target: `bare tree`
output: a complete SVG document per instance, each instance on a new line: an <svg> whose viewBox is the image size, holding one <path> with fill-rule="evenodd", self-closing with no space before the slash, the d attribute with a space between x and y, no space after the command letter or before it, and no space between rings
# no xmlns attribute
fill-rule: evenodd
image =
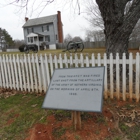
<svg viewBox="0 0 140 140"><path fill-rule="evenodd" d="M72 40L72 36L69 34L68 34L65 36L64 43L67 43Z"/></svg>
<svg viewBox="0 0 140 140"><path fill-rule="evenodd" d="M87 2L86 0L85 6L85 10L86 16L84 18L89 22L90 26L90 30L93 29L91 30L95 31L95 27L96 28L100 30L103 30L104 28L104 23L103 19L101 15L101 13L96 2L94 1L96 0L88 0Z"/></svg>
<svg viewBox="0 0 140 140"><path fill-rule="evenodd" d="M90 39L90 41L95 41L93 42L100 41L105 41L105 35L103 31L104 30L86 30L86 37Z"/></svg>
<svg viewBox="0 0 140 140"><path fill-rule="evenodd" d="M79 42L83 41L81 37L77 36L76 36L71 40L75 42Z"/></svg>

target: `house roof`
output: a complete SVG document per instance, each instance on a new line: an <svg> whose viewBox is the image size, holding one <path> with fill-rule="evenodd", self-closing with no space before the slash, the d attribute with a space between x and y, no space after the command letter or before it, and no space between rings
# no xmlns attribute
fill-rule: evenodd
<svg viewBox="0 0 140 140"><path fill-rule="evenodd" d="M29 19L23 26L23 28L26 27L39 25L53 22L54 20L57 16L57 14L49 16L47 16L33 19Z"/></svg>

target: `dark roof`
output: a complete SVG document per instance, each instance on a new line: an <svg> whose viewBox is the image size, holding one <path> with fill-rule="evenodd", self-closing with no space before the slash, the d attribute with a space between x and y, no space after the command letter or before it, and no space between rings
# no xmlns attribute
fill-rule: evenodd
<svg viewBox="0 0 140 140"><path fill-rule="evenodd" d="M57 14L49 16L47 16L33 19L29 19L23 26L24 27L34 26L48 23L52 23L57 16Z"/></svg>

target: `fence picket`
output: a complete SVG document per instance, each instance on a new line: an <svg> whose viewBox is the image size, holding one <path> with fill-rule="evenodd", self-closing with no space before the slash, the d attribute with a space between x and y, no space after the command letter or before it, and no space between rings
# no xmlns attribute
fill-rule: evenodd
<svg viewBox="0 0 140 140"><path fill-rule="evenodd" d="M107 57L105 53L104 54L104 62L105 70L104 83L104 96L106 100L107 98L107 92L108 94L107 85L108 87L107 82L108 84L107 80L108 82L107 77Z"/></svg>
<svg viewBox="0 0 140 140"><path fill-rule="evenodd" d="M42 77L42 81L43 89L46 93L47 88L46 87L46 82L47 84L46 79L45 73L44 69L45 71L43 58L42 53L40 56L41 69Z"/></svg>
<svg viewBox="0 0 140 140"><path fill-rule="evenodd" d="M33 54L32 55L32 61L33 75L34 84L34 88L33 91L34 89L37 93L38 89L37 78L36 67L35 63L36 64L35 62L35 58Z"/></svg>
<svg viewBox="0 0 140 140"><path fill-rule="evenodd" d="M39 87L38 85L38 92L42 92L42 85L41 81L40 68L39 67L40 63L39 56L38 57L36 53L35 57L36 55L36 61L35 61L37 69L37 71L38 83Z"/></svg>
<svg viewBox="0 0 140 140"><path fill-rule="evenodd" d="M17 68L15 55L13 55L13 60L14 66L15 78L16 82L15 80L16 88L18 91L19 89L19 84L18 77Z"/></svg>
<svg viewBox="0 0 140 140"><path fill-rule="evenodd" d="M65 68L68 68L68 61L66 53L65 52L64 57Z"/></svg>
<svg viewBox="0 0 140 140"><path fill-rule="evenodd" d="M97 56L98 62L98 66L101 66L101 56L99 52Z"/></svg>
<svg viewBox="0 0 140 140"><path fill-rule="evenodd" d="M93 53L92 54L92 65L94 68L95 64L95 57Z"/></svg>
<svg viewBox="0 0 140 140"><path fill-rule="evenodd" d="M123 54L123 58L122 71L123 69L122 82L123 82L122 85L122 91L123 101L126 101L126 56L124 52Z"/></svg>
<svg viewBox="0 0 140 140"><path fill-rule="evenodd" d="M82 52L80 55L80 61L81 67L84 67L84 60Z"/></svg>
<svg viewBox="0 0 140 140"><path fill-rule="evenodd" d="M87 53L86 56L86 67L89 67L89 57Z"/></svg>
<svg viewBox="0 0 140 140"><path fill-rule="evenodd" d="M76 52L75 57L75 67L78 67L78 57Z"/></svg>
<svg viewBox="0 0 140 140"><path fill-rule="evenodd" d="M132 53L130 53L129 58L129 96L130 94L129 98L131 102L132 101L132 97L133 85L133 58Z"/></svg>
<svg viewBox="0 0 140 140"><path fill-rule="evenodd" d="M136 102L139 102L139 93L140 95L139 90L139 85L140 79L139 81L140 76L140 72L139 59L140 61L139 53L136 53Z"/></svg>
<svg viewBox="0 0 140 140"><path fill-rule="evenodd" d="M10 61L11 66L10 64L11 72L12 83L12 87L15 89L16 89L15 84L15 78L13 66L13 63L12 58L10 53L9 57Z"/></svg>
<svg viewBox="0 0 140 140"><path fill-rule="evenodd" d="M73 66L73 58L71 53L70 55L70 68L74 67Z"/></svg>
<svg viewBox="0 0 140 140"><path fill-rule="evenodd" d="M0 56L0 60L1 64L0 62L1 66L0 64L1 70L2 81L2 85L5 89L6 88L5 81L4 73L3 64L3 59L1 55Z"/></svg>
<svg viewBox="0 0 140 140"><path fill-rule="evenodd" d="M59 68L58 67L58 63L56 54L55 53L54 57L55 69Z"/></svg>
<svg viewBox="0 0 140 140"><path fill-rule="evenodd" d="M114 77L113 72L113 56L111 52L110 57L110 96L112 100L113 98L114 86L113 75Z"/></svg>
<svg viewBox="0 0 140 140"><path fill-rule="evenodd" d="M119 64L120 66L119 58L119 54L117 52L116 57L116 94L118 101L120 98L120 69Z"/></svg>
<svg viewBox="0 0 140 140"><path fill-rule="evenodd" d="M53 68L53 64L52 55L50 53L49 56L50 64L51 76L53 75L53 70L54 72Z"/></svg>
<svg viewBox="0 0 140 140"><path fill-rule="evenodd" d="M62 56L63 55L59 54L59 60L60 68L63 68L63 65Z"/></svg>
<svg viewBox="0 0 140 140"><path fill-rule="evenodd" d="M6 55L7 68L8 76L9 86L8 87L12 89L12 84L11 77L10 64L8 55ZM0 79L1 81L1 76Z"/></svg>
<svg viewBox="0 0 140 140"><path fill-rule="evenodd" d="M28 57L26 56L29 56L24 54L25 64L25 69L26 73L25 71L26 77L26 83L28 91L30 92L30 86L29 77L28 64Z"/></svg>
<svg viewBox="0 0 140 140"><path fill-rule="evenodd" d="M17 64L18 70L17 68L18 72L19 82L19 87L22 91L23 89L23 88L21 76L21 71L20 62L20 58L18 54L17 55Z"/></svg>
<svg viewBox="0 0 140 140"><path fill-rule="evenodd" d="M22 55L21 58L21 62L20 60L21 66L21 70L22 76L21 74L22 80L22 82L23 86L25 92L27 88L25 74L25 63L24 65L25 61L25 58L24 60L25 56Z"/></svg>
<svg viewBox="0 0 140 140"><path fill-rule="evenodd" d="M45 61L46 71L47 81L47 85L49 85L50 81L49 68L48 63L48 59L46 53L45 56Z"/></svg>
<svg viewBox="0 0 140 140"><path fill-rule="evenodd" d="M2 81L1 68L1 54L0 56L0 88L2 88Z"/></svg>
<svg viewBox="0 0 140 140"><path fill-rule="evenodd" d="M8 73L6 72L8 72L6 64L6 57L7 56L3 55L3 63L4 69L5 81L5 85L8 89L9 88L8 83L9 85L8 77Z"/></svg>

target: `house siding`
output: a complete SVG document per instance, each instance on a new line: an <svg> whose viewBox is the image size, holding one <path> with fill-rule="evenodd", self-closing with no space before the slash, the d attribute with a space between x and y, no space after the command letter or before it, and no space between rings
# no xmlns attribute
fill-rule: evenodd
<svg viewBox="0 0 140 140"><path fill-rule="evenodd" d="M34 33L38 33L44 35L44 36L49 35L50 37L50 42L47 43L50 44L58 43L58 41L56 39L56 34L58 37L57 27L54 26L56 26L56 22L53 23L40 25L36 26L28 27L24 28L24 38L25 38L27 45L28 43L27 37L28 33L28 30L27 32L28 28L33 28L34 29ZM48 25L49 27L49 31L42 32L42 26L44 25Z"/></svg>
<svg viewBox="0 0 140 140"><path fill-rule="evenodd" d="M58 27L58 20L60 23L61 18L58 19L57 13L56 15L55 15L39 18L28 20L26 20L26 22L23 26L24 39L25 39L26 44L30 44L35 43L38 45L38 48L42 42L46 42L47 44L48 45L55 44L60 42L60 35L62 36L61 39L62 37L61 41L63 39L63 35L59 34L60 30ZM47 29L48 28L44 26L49 26L49 32ZM45 38L49 40L49 42L45 41ZM60 11L58 11L59 16L60 15ZM37 42L38 38L39 38L38 44ZM45 28L46 30L47 31L43 31ZM37 40L35 36L38 36L37 38ZM29 40L31 42L28 42L28 38ZM30 33L34 33L35 34L30 34ZM45 36L49 36L50 37L45 37ZM31 38L32 36L33 38L33 39ZM34 41L35 39L36 41L36 42ZM43 41L42 39L43 36ZM62 24L61 25L62 27Z"/></svg>

